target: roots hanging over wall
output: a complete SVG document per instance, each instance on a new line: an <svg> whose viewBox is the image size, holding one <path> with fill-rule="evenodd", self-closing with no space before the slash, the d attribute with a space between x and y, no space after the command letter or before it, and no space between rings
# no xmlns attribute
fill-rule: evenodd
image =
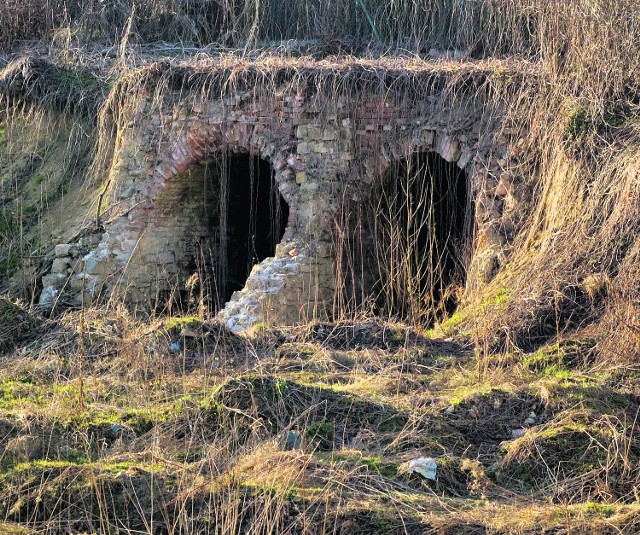
<svg viewBox="0 0 640 535"><path fill-rule="evenodd" d="M242 289L253 266L268 257L275 255L275 248L284 233L289 213L288 206L278 191L270 164L260 158L242 154L230 154L225 156L207 167L213 167L214 182L219 184L220 191L218 213L220 219L211 221L210 225L217 225L218 259L211 259L208 267L206 260L197 267L205 273L212 273L217 282L209 287L209 294L218 296L216 300L219 306L227 302L233 293Z"/></svg>
<svg viewBox="0 0 640 535"><path fill-rule="evenodd" d="M435 153L417 153L404 160L395 161L374 185L364 201L343 210L343 220L337 236L348 237L348 242L336 244L342 256L338 261L341 268L339 276L342 293L336 298L345 300L338 308L366 311L385 318L396 318L427 325L446 316L452 312L463 289L466 265L470 253L473 210L468 191L468 181L464 172Z"/></svg>
<svg viewBox="0 0 640 535"><path fill-rule="evenodd" d="M158 215L151 232L144 236L138 248L140 258L133 261L154 264L167 272L158 276L159 284L164 278L175 284L178 291L165 296L165 291L161 291L158 302L160 308L168 306L167 301L177 300L184 309L198 304L216 311L228 301L233 293L242 289L254 265L275 254L276 244L281 240L288 218L288 207L277 188L270 164L265 160L245 154L229 154L223 153L191 168L177 176L165 189L158 201Z"/></svg>

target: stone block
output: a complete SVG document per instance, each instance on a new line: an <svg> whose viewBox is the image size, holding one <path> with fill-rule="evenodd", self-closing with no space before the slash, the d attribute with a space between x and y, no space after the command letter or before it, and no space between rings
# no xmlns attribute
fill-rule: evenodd
<svg viewBox="0 0 640 535"><path fill-rule="evenodd" d="M309 180L308 179L306 172L302 171L296 173L296 178L295 176L296 183L300 185L305 183Z"/></svg>
<svg viewBox="0 0 640 535"><path fill-rule="evenodd" d="M313 144L313 152L321 154L324 154L330 151L328 147L325 143L321 142L318 142Z"/></svg>
<svg viewBox="0 0 640 535"><path fill-rule="evenodd" d="M44 306L48 306L53 304L59 293L59 289L53 286L44 286L44 287L39 300L39 304Z"/></svg>
<svg viewBox="0 0 640 535"><path fill-rule="evenodd" d="M460 169L465 169L466 167L472 159L473 157L473 152L469 149L465 149L461 154L458 160L457 164Z"/></svg>
<svg viewBox="0 0 640 535"><path fill-rule="evenodd" d="M298 154L309 154L312 150L312 145L306 142L302 142L298 144L297 149Z"/></svg>
<svg viewBox="0 0 640 535"><path fill-rule="evenodd" d="M71 253L73 246L72 244L59 244L55 246L55 256L58 258L68 257Z"/></svg>
<svg viewBox="0 0 640 535"><path fill-rule="evenodd" d="M66 273L71 266L72 260L70 257L65 257L63 258L56 258L53 262L51 269L52 273Z"/></svg>
<svg viewBox="0 0 640 535"><path fill-rule="evenodd" d="M437 139L437 145L436 149L440 156L448 162L455 162L458 158L460 149L459 144L457 140L447 135L443 135Z"/></svg>
<svg viewBox="0 0 640 535"><path fill-rule="evenodd" d="M324 141L331 141L335 140L337 136L337 132L332 128L325 128L322 134L321 139Z"/></svg>
<svg viewBox="0 0 640 535"><path fill-rule="evenodd" d="M80 292L84 289L86 284L85 277L83 274L73 276L69 283L69 288L74 292Z"/></svg>

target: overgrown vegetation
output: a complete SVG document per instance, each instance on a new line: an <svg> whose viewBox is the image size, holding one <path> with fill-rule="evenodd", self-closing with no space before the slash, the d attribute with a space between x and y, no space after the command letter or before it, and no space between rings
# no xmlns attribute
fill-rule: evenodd
<svg viewBox="0 0 640 535"><path fill-rule="evenodd" d="M34 303L55 242L99 221L116 186L107 180L114 153L138 104L165 109L175 94L190 91L211 99L249 89L257 97L284 87L345 99L355 109L362 94L394 94L408 109L429 93L439 93L442 107L463 97L478 106L489 124L498 120L511 145L501 171L512 176L519 198L493 280L484 287L462 286L479 228L460 236L461 243L438 242L444 248L459 246L455 267L424 263L424 239L406 240L389 268L391 230L418 230L434 220L431 209L414 214L391 187L372 202L389 214L387 228L377 228L374 273L390 273L407 259L417 260L388 284L352 279L359 265L352 242L343 241L347 293L336 296L336 324L314 324L294 329L259 328L252 337L239 337L212 323L202 306L187 317L139 319L114 304L44 319L28 304L0 299L0 508L9 530L29 532L264 533L635 533L640 532L637 357L640 347L640 0L507 0L377 1L177 0L109 1L7 0L0 9L0 288ZM408 460L431 456L439 466L435 483L407 471ZM373 311L390 321L402 317L410 326L377 321L352 322ZM348 212L341 223L370 221L371 214ZM431 191L414 191L420 207ZM354 296L359 283L373 294ZM399 172L393 185L407 188Z"/></svg>
<svg viewBox="0 0 640 535"><path fill-rule="evenodd" d="M352 529L362 533L537 533L562 527L576 533L633 533L637 529L638 415L640 396L637 385L636 371L595 368L586 357L567 362L571 375L552 375L527 364L542 357L525 355L493 362L491 377L479 383L476 359L470 346L419 337L411 328L381 323L360 328L360 345L336 349L330 336L313 343L314 332L344 331L354 324L324 324L273 330L251 338L238 338L210 322L184 318L139 319L120 309L106 318L94 311L66 313L55 321L43 321L7 303L31 332L3 359L0 377L0 424L3 428L0 476L4 520L33 530L101 532L257 532L330 533ZM409 470L409 461L422 456L436 460L437 479L432 482ZM181 325L201 331L177 352L170 347ZM381 329L403 333L404 343L390 348L378 334ZM563 346L582 352L581 345L567 340Z"/></svg>

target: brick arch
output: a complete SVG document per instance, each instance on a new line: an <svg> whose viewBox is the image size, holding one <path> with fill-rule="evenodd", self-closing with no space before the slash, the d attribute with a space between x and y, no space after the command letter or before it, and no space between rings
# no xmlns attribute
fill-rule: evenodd
<svg viewBox="0 0 640 535"><path fill-rule="evenodd" d="M202 127L198 121L198 126L188 127L172 140L173 150L168 154L168 159L155 168L152 178L161 177L160 188L168 181L207 158L215 157L226 152L230 154L247 154L251 156L256 156L270 163L275 173L275 180L281 193L289 205L292 216L289 225L295 225L297 209L299 201L295 184L295 178L287 167L287 162L290 158L290 151L263 137L254 139L250 131L246 130L246 124L235 122L221 122ZM243 133L234 138L240 129ZM154 188L156 192L160 189Z"/></svg>
<svg viewBox="0 0 640 535"><path fill-rule="evenodd" d="M495 178L500 174L485 159L504 156L503 145L493 145L500 118L486 115L482 106L464 101L445 109L433 94L409 108L400 106L390 97L373 95L356 108L333 101L324 106L321 98L293 93L285 87L264 98L248 93L207 100L190 93L168 95L162 108L147 103L135 112L115 154L108 209L103 218L105 229L96 239L96 246L70 275L76 286L85 288L105 284L109 292L124 273L122 286L141 289L130 301L144 301L144 293L154 286L149 273L155 264L156 253L139 256L147 230L154 232L153 218L159 215L157 200L167 188L175 188L181 173L204 160L226 152L257 156L271 163L279 190L291 209L285 235L273 259L265 261L240 296L228 307L226 317L231 324L246 326L262 317L287 322L310 316L310 310L322 311L331 301L332 225L343 194L355 199L367 191L377 176L384 174L391 162L418 152L432 151L466 170L478 205L490 204L498 192ZM476 218L488 236L500 236L500 215L485 209L486 219ZM62 272L52 274L52 288L57 291L68 276ZM278 282L278 287L261 288L266 283Z"/></svg>
<svg viewBox="0 0 640 535"><path fill-rule="evenodd" d="M502 165L497 157L504 154L504 146L499 140L492 150L478 150L476 146L468 142L465 132L456 133L430 128L417 127L407 134L396 139L390 139L379 145L379 150L370 152L362 161L358 172L368 186L363 188L361 184L355 184L345 191L345 197L355 200L362 199L375 185L380 177L384 176L394 162L409 158L414 154L421 152L434 152L450 163L454 163L467 174L469 202L474 206L472 237L472 252L466 280L467 291L478 288L490 282L504 259L503 249L508 240L500 223L504 215L504 206L503 199L510 191L505 193L509 185L509 177L503 177Z"/></svg>
<svg viewBox="0 0 640 535"><path fill-rule="evenodd" d="M461 141L457 135L430 129L417 129L409 135L401 137L396 140L390 140L382 144L379 150L363 162L364 172L369 178L368 182L372 182L388 170L392 162L408 158L418 152L433 152L439 155L446 161L451 163L455 162L458 167L466 172L469 176L473 175L475 165L478 159L478 154L465 141Z"/></svg>

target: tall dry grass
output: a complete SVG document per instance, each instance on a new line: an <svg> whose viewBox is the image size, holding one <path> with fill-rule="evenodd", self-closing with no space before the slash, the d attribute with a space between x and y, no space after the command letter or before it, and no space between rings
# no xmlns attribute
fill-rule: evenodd
<svg viewBox="0 0 640 535"><path fill-rule="evenodd" d="M509 161L522 195L517 235L508 248L509 258L492 284L469 297L479 307L498 292L510 295L506 308L486 317L482 339L492 339L495 347L536 345L554 335L584 326L600 317L609 304L606 291L593 297L584 282L596 278L615 282L630 250L638 245L638 158L640 86L640 0L579 0L569 3L558 0L445 0L425 2L406 0L352 2L322 0L294 3L255 0L238 2L155 0L133 2L57 2L50 0L25 2L9 2L0 13L0 40L7 51L19 48L25 39L49 38L75 52L97 47L116 50L121 59L138 45L169 41L197 47L208 45L254 50L288 39L297 39L323 53L350 50L367 55L426 54L431 47L462 50L467 58L503 58L503 63L488 64L481 87L488 87L486 107L505 111L505 122L521 134ZM139 75L135 74L115 85L100 114L102 147L95 167L105 173L130 97L140 85ZM195 84L205 94L220 96L238 87L238 80L258 93L270 92L281 79L260 68L247 69L240 77L236 68L219 71ZM152 75L146 82L156 84L153 94L156 104L162 107L165 88L185 87L184 78L173 68ZM291 85L313 83L294 68L286 78ZM435 86L418 82L412 77L414 93L429 91ZM373 91L373 85L357 83L348 89L357 92ZM516 59L527 62L531 69L504 68ZM126 60L111 74L117 77L129 71ZM237 66L238 55L228 60Z"/></svg>

